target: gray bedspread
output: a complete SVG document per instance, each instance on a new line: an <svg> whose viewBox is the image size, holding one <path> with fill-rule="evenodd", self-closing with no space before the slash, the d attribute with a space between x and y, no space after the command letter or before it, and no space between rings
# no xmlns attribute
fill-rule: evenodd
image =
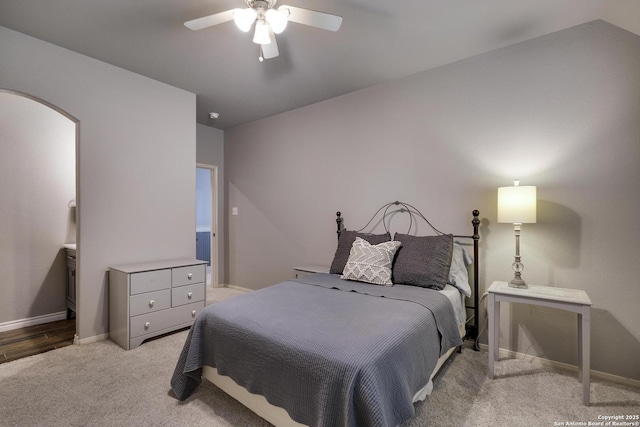
<svg viewBox="0 0 640 427"><path fill-rule="evenodd" d="M211 305L201 313L191 329L177 364L171 383L174 392L181 401L190 396L201 382L201 367L210 365L251 392L265 396L271 404L285 408L293 420L312 426L394 426L414 416L413 395L427 383L439 357L451 347L461 344L452 307L446 297L433 290L401 285L386 287L341 280L338 275L315 274L304 278L285 282Z"/></svg>

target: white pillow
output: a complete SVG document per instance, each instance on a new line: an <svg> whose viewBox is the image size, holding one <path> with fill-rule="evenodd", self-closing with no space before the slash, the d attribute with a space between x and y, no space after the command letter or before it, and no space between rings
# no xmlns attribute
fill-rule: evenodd
<svg viewBox="0 0 640 427"><path fill-rule="evenodd" d="M351 248L349 257L342 274L341 278L347 280L352 280L381 285L392 286L392 266L395 254L398 249L401 245L401 242L395 241L384 242L373 246L369 242L357 236Z"/></svg>
<svg viewBox="0 0 640 427"><path fill-rule="evenodd" d="M452 259L449 274L448 283L454 286L467 297L471 297L471 288L469 282L467 267L473 262L473 259L463 247L456 242L454 242Z"/></svg>

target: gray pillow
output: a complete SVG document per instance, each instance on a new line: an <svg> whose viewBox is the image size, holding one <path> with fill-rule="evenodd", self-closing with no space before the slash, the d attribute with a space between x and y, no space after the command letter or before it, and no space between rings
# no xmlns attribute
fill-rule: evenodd
<svg viewBox="0 0 640 427"><path fill-rule="evenodd" d="M471 287L469 283L469 277L467 267L473 262L473 258L468 253L460 244L454 242L451 266L449 274L448 283L457 288L464 295L469 298L471 297Z"/></svg>
<svg viewBox="0 0 640 427"><path fill-rule="evenodd" d="M395 233L394 241L400 241L402 245L397 252L393 268L393 283L437 289L442 289L447 285L453 250L453 239L452 235L425 236L421 237Z"/></svg>
<svg viewBox="0 0 640 427"><path fill-rule="evenodd" d="M342 274L349 257L351 249L356 237L360 237L373 245L379 244L387 241L391 241L390 233L387 233L379 235L372 234L360 233L353 231L343 230L340 235L337 248L330 269L330 274Z"/></svg>

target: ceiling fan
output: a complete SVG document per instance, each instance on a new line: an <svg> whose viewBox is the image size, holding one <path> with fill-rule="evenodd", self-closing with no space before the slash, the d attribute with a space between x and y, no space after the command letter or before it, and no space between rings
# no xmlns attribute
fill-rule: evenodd
<svg viewBox="0 0 640 427"><path fill-rule="evenodd" d="M282 5L276 9L275 7L277 0L244 0L247 6L246 8L238 8L188 21L184 24L187 28L196 31L230 21L234 20L239 29L248 33L255 22L255 30L253 42L260 45L259 58L261 62L265 59L276 58L279 54L275 34L279 34L284 31L289 21L311 26L318 28L335 32L341 27L342 17L330 14L292 6Z"/></svg>

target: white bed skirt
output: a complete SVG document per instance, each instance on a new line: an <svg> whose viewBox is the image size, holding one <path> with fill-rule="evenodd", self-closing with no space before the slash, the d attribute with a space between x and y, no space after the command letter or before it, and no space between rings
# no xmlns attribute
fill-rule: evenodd
<svg viewBox="0 0 640 427"><path fill-rule="evenodd" d="M277 427L308 427L305 425L297 422L291 419L287 411L283 408L270 404L264 396L251 393L243 387L237 384L232 378L218 374L217 369L206 365L203 369L203 376L222 390L259 416ZM437 363L428 383L414 395L413 403L426 399L433 389L433 384L432 379L436 375L447 360L456 349L454 346L444 355L438 359ZM460 328L461 337L464 337L464 324Z"/></svg>

